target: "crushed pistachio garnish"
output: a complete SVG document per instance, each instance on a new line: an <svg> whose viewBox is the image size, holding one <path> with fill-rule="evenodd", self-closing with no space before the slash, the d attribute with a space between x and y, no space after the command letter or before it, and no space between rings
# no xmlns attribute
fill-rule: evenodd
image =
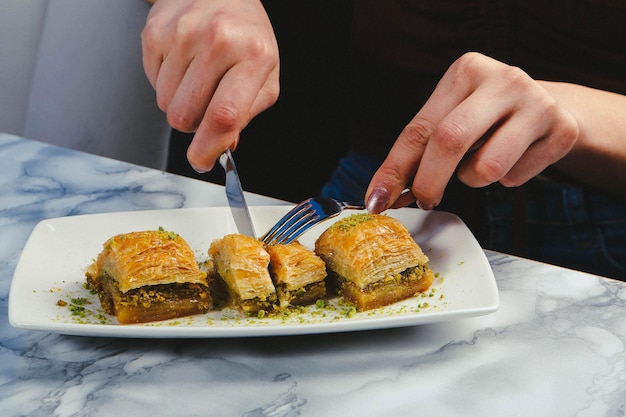
<svg viewBox="0 0 626 417"><path fill-rule="evenodd" d="M85 305L92 304L87 298L79 297L77 298L71 298L70 303L68 308L73 316L77 316L84 317L85 315Z"/></svg>
<svg viewBox="0 0 626 417"><path fill-rule="evenodd" d="M166 234L168 239L172 240L176 240L178 238L178 234L174 232L165 230L162 226L159 226L157 230Z"/></svg>
<svg viewBox="0 0 626 417"><path fill-rule="evenodd" d="M351 215L336 222L329 227L332 228L337 229L345 231L364 222L374 219L374 215L367 213L357 213Z"/></svg>

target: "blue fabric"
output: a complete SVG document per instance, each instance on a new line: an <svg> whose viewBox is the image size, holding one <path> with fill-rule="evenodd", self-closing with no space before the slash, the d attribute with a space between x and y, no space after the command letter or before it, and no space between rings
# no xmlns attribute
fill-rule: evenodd
<svg viewBox="0 0 626 417"><path fill-rule="evenodd" d="M338 167L336 168L327 184L323 188L321 192L322 196L334 198L341 201L364 205L364 196L370 181L373 175L379 167L380 162L366 157L351 150L346 157L340 160Z"/></svg>
<svg viewBox="0 0 626 417"><path fill-rule="evenodd" d="M517 192L493 187L488 190L485 203L490 227L490 235L486 245L496 250L511 253L517 253L525 257L610 277L626 280L626 203L578 185L540 181L534 181Z"/></svg>
<svg viewBox="0 0 626 417"><path fill-rule="evenodd" d="M582 186L543 180L533 180L521 188L508 189L495 184L485 189L484 207L485 217L489 221L488 234L481 242L482 247L626 281L626 202ZM343 159L322 191L322 195L350 202L361 203L370 180L379 165L378 161L351 152Z"/></svg>

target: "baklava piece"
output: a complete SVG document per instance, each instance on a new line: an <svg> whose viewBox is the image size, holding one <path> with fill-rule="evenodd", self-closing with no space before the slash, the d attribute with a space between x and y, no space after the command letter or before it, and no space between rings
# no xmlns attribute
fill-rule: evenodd
<svg viewBox="0 0 626 417"><path fill-rule="evenodd" d="M277 293L280 308L287 308L291 306L298 306L312 304L326 295L325 279L327 274L324 261L309 249L298 243L293 243L267 246L266 249L270 255L270 264L269 268Z"/></svg>
<svg viewBox="0 0 626 417"><path fill-rule="evenodd" d="M346 300L354 304L358 310L367 310L387 305L411 297L428 289L433 282L433 274L427 264L428 259L401 222L389 216L360 213L339 220L320 235L315 244L315 251L326 263L330 279L334 279L341 294Z"/></svg>
<svg viewBox="0 0 626 417"><path fill-rule="evenodd" d="M102 251L95 262L89 266L86 272L87 285L97 293L103 309L108 314L116 316L119 323L126 324L157 321L204 313L211 309L211 299L206 279L206 273L201 271L197 263L193 252L185 240L176 233L160 230L134 232L116 235L105 242Z"/></svg>
<svg viewBox="0 0 626 417"><path fill-rule="evenodd" d="M214 263L219 277L225 282L233 304L239 306L243 312L250 314L262 311L269 311L273 309L277 299L275 289L268 270L270 256L264 248L260 240L240 234L231 234L212 242L208 252Z"/></svg>

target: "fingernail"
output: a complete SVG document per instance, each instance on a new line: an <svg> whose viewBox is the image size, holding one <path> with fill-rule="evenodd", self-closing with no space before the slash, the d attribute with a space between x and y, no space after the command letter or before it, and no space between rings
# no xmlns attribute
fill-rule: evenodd
<svg viewBox="0 0 626 417"><path fill-rule="evenodd" d="M191 166L194 171L200 174L203 174L209 172L209 171L197 168L192 165L193 166Z"/></svg>
<svg viewBox="0 0 626 417"><path fill-rule="evenodd" d="M194 166L190 161L190 165L193 170L200 174L202 174L210 172L213 168L213 166L209 167L208 169L206 168L200 168L196 166Z"/></svg>
<svg viewBox="0 0 626 417"><path fill-rule="evenodd" d="M389 202L389 193L386 188L380 187L375 187L370 195L366 204L367 212L376 214L380 213L386 209Z"/></svg>
<svg viewBox="0 0 626 417"><path fill-rule="evenodd" d="M434 209L435 205L428 203L424 203L417 200L416 202L419 208L423 210L430 210Z"/></svg>

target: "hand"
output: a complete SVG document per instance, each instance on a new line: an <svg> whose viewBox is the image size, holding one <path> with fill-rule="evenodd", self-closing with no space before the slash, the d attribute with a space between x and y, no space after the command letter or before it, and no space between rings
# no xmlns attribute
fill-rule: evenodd
<svg viewBox="0 0 626 417"><path fill-rule="evenodd" d="M158 105L164 111L171 126L181 131L196 132L187 152L187 157L193 168L202 173L210 170L221 153L227 148L236 146L241 132L252 118L275 103L279 92L279 60L277 43L268 16L259 0L160 0L152 7L142 34L143 64L147 77L156 91Z"/></svg>
<svg viewBox="0 0 626 417"><path fill-rule="evenodd" d="M454 62L441 79L430 98L399 136L387 157L370 182L366 196L368 210L377 213L391 207L405 206L416 200L421 209L432 209L441 201L447 184L455 172L461 181L470 187L482 187L498 181L506 187L519 186L567 154L578 139L578 127L576 119L557 102L540 83L536 82L521 70L477 53L468 53ZM407 186L411 192L400 195Z"/></svg>

